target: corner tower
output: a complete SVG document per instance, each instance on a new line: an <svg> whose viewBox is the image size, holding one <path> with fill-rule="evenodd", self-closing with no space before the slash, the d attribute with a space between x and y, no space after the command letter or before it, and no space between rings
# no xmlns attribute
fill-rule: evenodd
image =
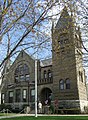
<svg viewBox="0 0 88 120"><path fill-rule="evenodd" d="M63 106L64 107L78 107L82 110L80 111L84 111L84 107L86 103L87 99L85 82L86 82L85 76L85 72L82 65L82 43L80 29L75 26L74 20L72 16L70 16L68 12L66 7L63 8L65 9L63 9L60 17L56 25L52 30L52 49L53 53L52 54L53 72L53 91L55 99L59 99L59 105Z"/></svg>

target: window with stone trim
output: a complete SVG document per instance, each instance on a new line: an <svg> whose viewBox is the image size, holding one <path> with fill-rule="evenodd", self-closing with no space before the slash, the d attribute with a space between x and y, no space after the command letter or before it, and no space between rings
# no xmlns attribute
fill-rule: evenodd
<svg viewBox="0 0 88 120"><path fill-rule="evenodd" d="M62 78L59 82L59 88L60 90L64 90L64 80Z"/></svg>
<svg viewBox="0 0 88 120"><path fill-rule="evenodd" d="M51 70L48 70L48 78L51 78L52 76Z"/></svg>
<svg viewBox="0 0 88 120"><path fill-rule="evenodd" d="M47 73L45 69L44 72L44 79L47 79Z"/></svg>
<svg viewBox="0 0 88 120"><path fill-rule="evenodd" d="M25 89L23 89L23 102L27 102L27 90Z"/></svg>
<svg viewBox="0 0 88 120"><path fill-rule="evenodd" d="M31 89L30 93L31 91L30 97L30 101L33 102L35 101L35 89Z"/></svg>
<svg viewBox="0 0 88 120"><path fill-rule="evenodd" d="M15 94L15 102L20 102L21 100L21 90L20 89L16 89Z"/></svg>
<svg viewBox="0 0 88 120"><path fill-rule="evenodd" d="M9 91L9 103L13 103L13 91Z"/></svg>
<svg viewBox="0 0 88 120"><path fill-rule="evenodd" d="M26 80L30 80L29 68L27 64L22 64L18 65L18 66L15 71L15 75L14 73L15 77L15 82L26 81Z"/></svg>
<svg viewBox="0 0 88 120"><path fill-rule="evenodd" d="M52 73L50 69L48 71L48 82L51 82L52 80Z"/></svg>
<svg viewBox="0 0 88 120"><path fill-rule="evenodd" d="M3 92L1 95L1 104L4 104L5 102L5 94Z"/></svg>
<svg viewBox="0 0 88 120"><path fill-rule="evenodd" d="M70 79L68 77L65 81L66 89L70 89Z"/></svg>

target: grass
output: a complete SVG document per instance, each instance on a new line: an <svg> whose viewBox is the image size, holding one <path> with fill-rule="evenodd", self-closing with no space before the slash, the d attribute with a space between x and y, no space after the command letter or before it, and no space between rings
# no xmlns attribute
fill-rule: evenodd
<svg viewBox="0 0 88 120"><path fill-rule="evenodd" d="M15 118L5 118L3 120L88 120L88 116L39 116L36 118L32 116L15 117ZM2 119L1 119L2 120Z"/></svg>

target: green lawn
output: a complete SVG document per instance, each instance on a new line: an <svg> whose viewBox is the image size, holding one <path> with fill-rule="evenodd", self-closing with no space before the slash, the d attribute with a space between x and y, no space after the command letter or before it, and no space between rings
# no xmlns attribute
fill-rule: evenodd
<svg viewBox="0 0 88 120"><path fill-rule="evenodd" d="M11 113L5 114L7 113L3 114L5 113L0 113L0 116L12 116L17 114L13 113Z"/></svg>
<svg viewBox="0 0 88 120"><path fill-rule="evenodd" d="M9 114L5 113L0 113L0 116L10 116L17 115L14 113L7 113Z"/></svg>
<svg viewBox="0 0 88 120"><path fill-rule="evenodd" d="M88 116L39 116L36 118L32 116L25 116L25 117L16 117L16 118L5 118L3 120L88 120ZM2 120L2 119L1 119Z"/></svg>

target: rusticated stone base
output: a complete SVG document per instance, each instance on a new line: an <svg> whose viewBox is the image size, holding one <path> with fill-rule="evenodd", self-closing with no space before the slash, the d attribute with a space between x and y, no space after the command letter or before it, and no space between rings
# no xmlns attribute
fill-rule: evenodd
<svg viewBox="0 0 88 120"><path fill-rule="evenodd" d="M88 107L88 101L84 100L59 100L58 103L58 108L61 109L66 109L64 108L69 109L76 108L80 109L80 113L86 113L85 108ZM51 102L54 104L54 101Z"/></svg>

